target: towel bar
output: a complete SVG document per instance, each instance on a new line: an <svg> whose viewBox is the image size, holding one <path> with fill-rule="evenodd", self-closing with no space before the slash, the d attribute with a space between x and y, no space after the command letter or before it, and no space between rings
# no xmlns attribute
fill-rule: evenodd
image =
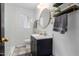
<svg viewBox="0 0 79 59"><path fill-rule="evenodd" d="M56 17L66 13L70 13L74 11L79 10L79 6L75 4L71 4L71 5L67 7L60 12L58 13L56 13L52 16Z"/></svg>

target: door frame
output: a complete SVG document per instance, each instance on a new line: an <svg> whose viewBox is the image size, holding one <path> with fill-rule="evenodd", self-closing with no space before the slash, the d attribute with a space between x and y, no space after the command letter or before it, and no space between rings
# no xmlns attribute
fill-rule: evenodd
<svg viewBox="0 0 79 59"><path fill-rule="evenodd" d="M4 33L5 35L4 30L4 3L0 3L0 56L5 56L5 44L6 43L2 42L2 38L4 38Z"/></svg>

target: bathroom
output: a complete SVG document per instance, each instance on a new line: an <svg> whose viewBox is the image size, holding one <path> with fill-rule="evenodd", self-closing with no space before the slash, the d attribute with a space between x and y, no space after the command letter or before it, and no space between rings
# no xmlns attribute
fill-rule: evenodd
<svg viewBox="0 0 79 59"><path fill-rule="evenodd" d="M30 51L30 46L27 44L31 44L29 43L31 40L31 35L33 34L37 34L41 33L45 31L47 33L47 29L42 30L40 26L40 29L38 26L37 30L35 26L34 27L34 23L37 19L38 21L38 15L37 17L39 10L37 7L39 4L40 3L5 3L4 6L4 22L3 20L4 24L3 25L5 29L4 30L5 34L4 35L6 39L7 37L8 42L5 42L5 54L6 56L19 55L19 53L29 53L27 52ZM19 48L19 50L16 49L16 47L20 47L22 48L21 49L23 48L23 50L19 51L20 49L20 48ZM26 46L28 50L28 51L24 51L26 49L22 47L21 46ZM50 35L52 35L52 33L49 33L51 30L52 32L52 28L50 28L49 32L48 33ZM47 8L48 4L48 3L43 5L45 5ZM51 23L49 26L53 27ZM17 52L16 54L14 50L17 50Z"/></svg>
<svg viewBox="0 0 79 59"><path fill-rule="evenodd" d="M78 44L79 40L78 41L79 35L78 37L79 33L79 25L78 21L79 17L78 18L79 10L79 4L77 3L2 3L0 8L2 8L1 13L2 16L1 21L2 25L1 23L2 30L0 31L3 33L2 36L4 40L3 42L5 42L4 46L5 56L32 56L31 50L36 48L37 47L33 47L32 44L33 44L31 40L32 40L32 36L36 36L34 37L39 38L45 39L50 41L42 41L46 43L46 47L43 45L42 47L45 47L45 49L43 49L44 50L46 49L46 51L44 52L43 50L44 54L46 53L47 55L46 56L79 56L79 46L78 48L79 42ZM67 14L67 19L64 19L66 24L65 25L66 29L62 32L59 32L62 30L57 31L53 28L57 25L55 25L56 21L57 23L56 18L59 16L64 14ZM37 50L36 50L34 55L33 56L37 56L39 55L40 57L42 53L40 52L40 56L39 53L38 52L36 53ZM47 50L48 46L50 49L50 50L48 53ZM38 45L41 45L44 43L40 44ZM35 43L37 45L39 44ZM61 25L63 26L62 23ZM40 48L40 49L41 50L42 48ZM2 7L3 5L3 9ZM65 18L64 16L63 18ZM3 21L2 19L3 17ZM38 39L37 41L39 41ZM46 55L42 55L44 56ZM34 54L34 51L33 52Z"/></svg>

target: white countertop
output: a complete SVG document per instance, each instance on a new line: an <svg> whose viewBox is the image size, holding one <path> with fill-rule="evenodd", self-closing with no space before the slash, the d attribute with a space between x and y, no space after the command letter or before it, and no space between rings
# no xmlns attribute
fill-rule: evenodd
<svg viewBox="0 0 79 59"><path fill-rule="evenodd" d="M52 38L54 37L51 35L42 35L36 34L32 34L33 37L39 40L39 39L43 39Z"/></svg>

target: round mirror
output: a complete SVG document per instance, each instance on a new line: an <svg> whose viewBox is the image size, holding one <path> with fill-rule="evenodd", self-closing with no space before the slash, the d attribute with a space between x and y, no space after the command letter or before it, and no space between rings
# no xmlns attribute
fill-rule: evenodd
<svg viewBox="0 0 79 59"><path fill-rule="evenodd" d="M51 15L50 11L46 8L41 12L39 20L39 24L42 28L46 28L49 24L51 19Z"/></svg>

